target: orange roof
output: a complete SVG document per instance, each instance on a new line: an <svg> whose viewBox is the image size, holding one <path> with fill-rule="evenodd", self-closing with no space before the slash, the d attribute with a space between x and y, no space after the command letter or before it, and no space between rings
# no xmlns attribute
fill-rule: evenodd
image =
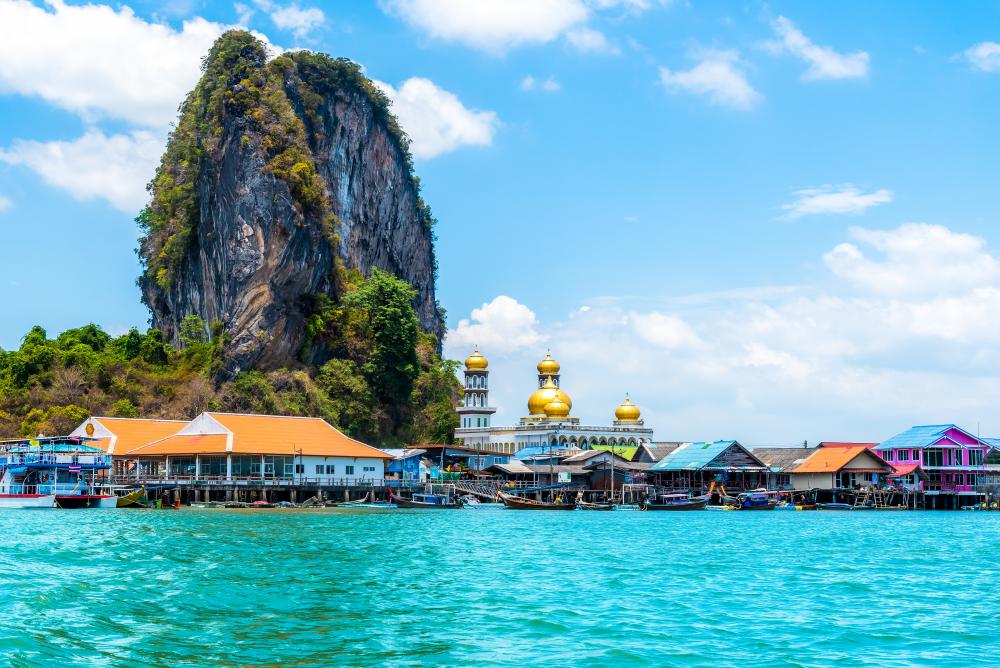
<svg viewBox="0 0 1000 668"><path fill-rule="evenodd" d="M819 447L855 447L862 446L868 449L874 448L878 443L845 442L844 442L823 442L819 443Z"/></svg>
<svg viewBox="0 0 1000 668"><path fill-rule="evenodd" d="M296 454L320 456L359 457L393 459L387 453L350 438L319 418L213 413L207 414L234 434L232 453L274 454Z"/></svg>
<svg viewBox="0 0 1000 668"><path fill-rule="evenodd" d="M835 473L844 468L859 455L864 454L876 460L879 464L878 468L872 467L865 469L853 469L853 470L877 472L883 470L891 472L893 468L864 445L855 445L848 447L828 447L820 448L804 462L795 469L792 473Z"/></svg>
<svg viewBox="0 0 1000 668"><path fill-rule="evenodd" d="M127 452L119 452L115 454L145 456L186 455L201 454L214 454L227 455L226 449L228 437L224 435L208 434L198 434L194 435L174 435L155 442L137 447Z"/></svg>
<svg viewBox="0 0 1000 668"><path fill-rule="evenodd" d="M177 433L186 423L186 421L127 418L95 417L94 420L98 422L117 437L115 445L115 454L123 453L136 447L154 442ZM111 438L104 438L94 445L107 451L110 446Z"/></svg>

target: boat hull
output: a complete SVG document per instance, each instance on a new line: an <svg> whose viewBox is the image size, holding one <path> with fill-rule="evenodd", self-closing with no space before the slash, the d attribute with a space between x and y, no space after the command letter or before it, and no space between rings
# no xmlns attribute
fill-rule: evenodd
<svg viewBox="0 0 1000 668"><path fill-rule="evenodd" d="M855 509L852 505L844 503L819 503L815 505L817 510L832 511L849 511Z"/></svg>
<svg viewBox="0 0 1000 668"><path fill-rule="evenodd" d="M0 509L50 508L55 508L56 495L21 494L0 494Z"/></svg>
<svg viewBox="0 0 1000 668"><path fill-rule="evenodd" d="M650 511L691 511L704 509L708 504L708 498L692 500L684 502L660 504L652 503L644 504L641 510Z"/></svg>
<svg viewBox="0 0 1000 668"><path fill-rule="evenodd" d="M458 503L442 504L436 504L420 502L393 496L393 501L399 508L422 509L454 509L462 507Z"/></svg>
<svg viewBox="0 0 1000 668"><path fill-rule="evenodd" d="M117 507L118 498L110 495L55 495L55 502L57 507L65 509L94 508L108 509Z"/></svg>
<svg viewBox="0 0 1000 668"><path fill-rule="evenodd" d="M505 494L502 494L501 498L506 508L518 510L575 510L576 506L575 502L565 503L550 503L531 500Z"/></svg>
<svg viewBox="0 0 1000 668"><path fill-rule="evenodd" d="M614 505L605 503L586 503L581 502L577 506L580 510L595 511L614 511Z"/></svg>

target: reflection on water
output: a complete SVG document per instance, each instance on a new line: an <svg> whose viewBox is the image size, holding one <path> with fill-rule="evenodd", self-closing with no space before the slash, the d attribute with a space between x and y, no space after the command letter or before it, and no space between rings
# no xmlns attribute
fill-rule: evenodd
<svg viewBox="0 0 1000 668"><path fill-rule="evenodd" d="M325 511L183 510L179 511L0 511L0 643L7 665L221 665L244 664L323 665L709 665L859 665L1000 664L997 613L1000 513L538 513L497 510L427 511L341 509Z"/></svg>

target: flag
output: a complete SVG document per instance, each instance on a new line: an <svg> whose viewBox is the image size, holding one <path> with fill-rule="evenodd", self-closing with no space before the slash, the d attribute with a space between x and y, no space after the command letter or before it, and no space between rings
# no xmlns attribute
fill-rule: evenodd
<svg viewBox="0 0 1000 668"><path fill-rule="evenodd" d="M78 466L74 466L72 465L68 467L68 471L71 472L80 472L82 467Z"/></svg>

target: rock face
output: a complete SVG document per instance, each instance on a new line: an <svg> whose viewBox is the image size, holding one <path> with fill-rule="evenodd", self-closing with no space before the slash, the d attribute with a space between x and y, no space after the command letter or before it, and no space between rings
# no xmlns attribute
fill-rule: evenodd
<svg viewBox="0 0 1000 668"><path fill-rule="evenodd" d="M309 305L318 294L336 300L344 266L367 274L373 268L385 269L408 281L418 291L415 305L423 330L440 335L444 326L435 298L435 264L430 213L419 196L419 182L412 174L406 139L388 110L388 102L351 62L305 52L286 54L268 62L263 46L247 33L233 31L221 37L206 59L202 79L181 108L180 118L150 189L152 201L140 220L146 231L139 248L147 269L138 280L155 325L176 344L181 321L193 313L208 323L221 321L228 337L224 372L228 377L246 368L276 368L297 359L316 362L324 353L313 345L303 354Z"/></svg>

